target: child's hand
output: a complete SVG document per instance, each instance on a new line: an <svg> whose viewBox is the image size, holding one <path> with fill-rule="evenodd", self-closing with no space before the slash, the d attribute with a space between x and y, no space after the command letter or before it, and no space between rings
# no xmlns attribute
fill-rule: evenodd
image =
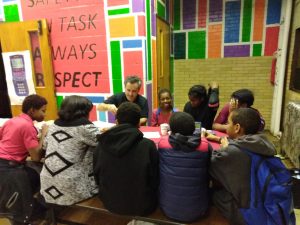
<svg viewBox="0 0 300 225"><path fill-rule="evenodd" d="M230 101L229 113L230 112L234 111L233 110L238 108L238 99L232 98Z"/></svg>
<svg viewBox="0 0 300 225"><path fill-rule="evenodd" d="M211 84L209 84L209 87L212 89L218 88L219 86L217 82L211 82Z"/></svg>
<svg viewBox="0 0 300 225"><path fill-rule="evenodd" d="M229 142L227 138L228 137L223 137L220 139L220 143L221 147L223 147L224 148L228 146Z"/></svg>
<svg viewBox="0 0 300 225"><path fill-rule="evenodd" d="M41 132L41 136L45 137L48 131L49 126L45 123L42 125Z"/></svg>
<svg viewBox="0 0 300 225"><path fill-rule="evenodd" d="M100 132L102 133L107 131L108 130L110 129L107 127L102 127L104 128L100 128Z"/></svg>
<svg viewBox="0 0 300 225"><path fill-rule="evenodd" d="M114 104L110 104L108 107L108 111L109 111L114 114L116 114L117 110L117 108Z"/></svg>

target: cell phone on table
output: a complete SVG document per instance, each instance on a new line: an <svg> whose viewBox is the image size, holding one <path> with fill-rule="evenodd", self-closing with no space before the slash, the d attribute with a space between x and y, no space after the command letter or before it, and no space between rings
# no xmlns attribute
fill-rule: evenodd
<svg viewBox="0 0 300 225"><path fill-rule="evenodd" d="M25 68L24 58L23 55L13 55L11 56L10 57L10 62L12 70L12 75L13 83L16 95L21 96L27 96L29 93L29 91L26 79Z"/></svg>

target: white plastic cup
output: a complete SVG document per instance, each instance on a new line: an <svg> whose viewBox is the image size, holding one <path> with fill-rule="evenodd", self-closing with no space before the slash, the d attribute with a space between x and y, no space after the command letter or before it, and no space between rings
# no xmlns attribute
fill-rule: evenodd
<svg viewBox="0 0 300 225"><path fill-rule="evenodd" d="M166 136L164 135L168 135L169 128L169 124L165 123L164 123L160 125L161 135Z"/></svg>

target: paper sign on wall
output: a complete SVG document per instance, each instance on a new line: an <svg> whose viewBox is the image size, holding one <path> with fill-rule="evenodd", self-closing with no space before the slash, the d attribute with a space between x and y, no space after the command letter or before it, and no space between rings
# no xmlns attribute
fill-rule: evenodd
<svg viewBox="0 0 300 225"><path fill-rule="evenodd" d="M2 53L5 70L7 86L8 90L8 94L10 98L11 105L21 105L25 97L31 94L37 93L35 91L32 75L32 71L30 55L30 51L28 50L26 51L12 52L8 52Z"/></svg>

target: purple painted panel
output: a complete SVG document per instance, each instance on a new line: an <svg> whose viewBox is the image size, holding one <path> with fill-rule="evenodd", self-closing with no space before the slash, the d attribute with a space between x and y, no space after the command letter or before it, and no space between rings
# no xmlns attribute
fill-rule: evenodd
<svg viewBox="0 0 300 225"><path fill-rule="evenodd" d="M132 10L134 13L137 12L145 12L145 1L143 0L132 0Z"/></svg>
<svg viewBox="0 0 300 225"><path fill-rule="evenodd" d="M209 22L218 22L222 21L222 11L223 1L221 0L210 0L209 3Z"/></svg>
<svg viewBox="0 0 300 225"><path fill-rule="evenodd" d="M233 46L225 46L224 49L224 57L249 57L250 55L250 45L235 45Z"/></svg>
<svg viewBox="0 0 300 225"><path fill-rule="evenodd" d="M196 18L196 0L183 0L182 4L183 6L183 29L193 29L195 28Z"/></svg>
<svg viewBox="0 0 300 225"><path fill-rule="evenodd" d="M156 16L154 8L154 0L151 0L151 22L152 36L156 36Z"/></svg>
<svg viewBox="0 0 300 225"><path fill-rule="evenodd" d="M152 115L152 83L148 84L146 84L146 89L148 104L149 111L148 118L152 118L149 116ZM148 125L152 124L151 123L151 119L148 119Z"/></svg>
<svg viewBox="0 0 300 225"><path fill-rule="evenodd" d="M115 115L113 113L109 112L108 113L108 122L113 123L115 123Z"/></svg>

